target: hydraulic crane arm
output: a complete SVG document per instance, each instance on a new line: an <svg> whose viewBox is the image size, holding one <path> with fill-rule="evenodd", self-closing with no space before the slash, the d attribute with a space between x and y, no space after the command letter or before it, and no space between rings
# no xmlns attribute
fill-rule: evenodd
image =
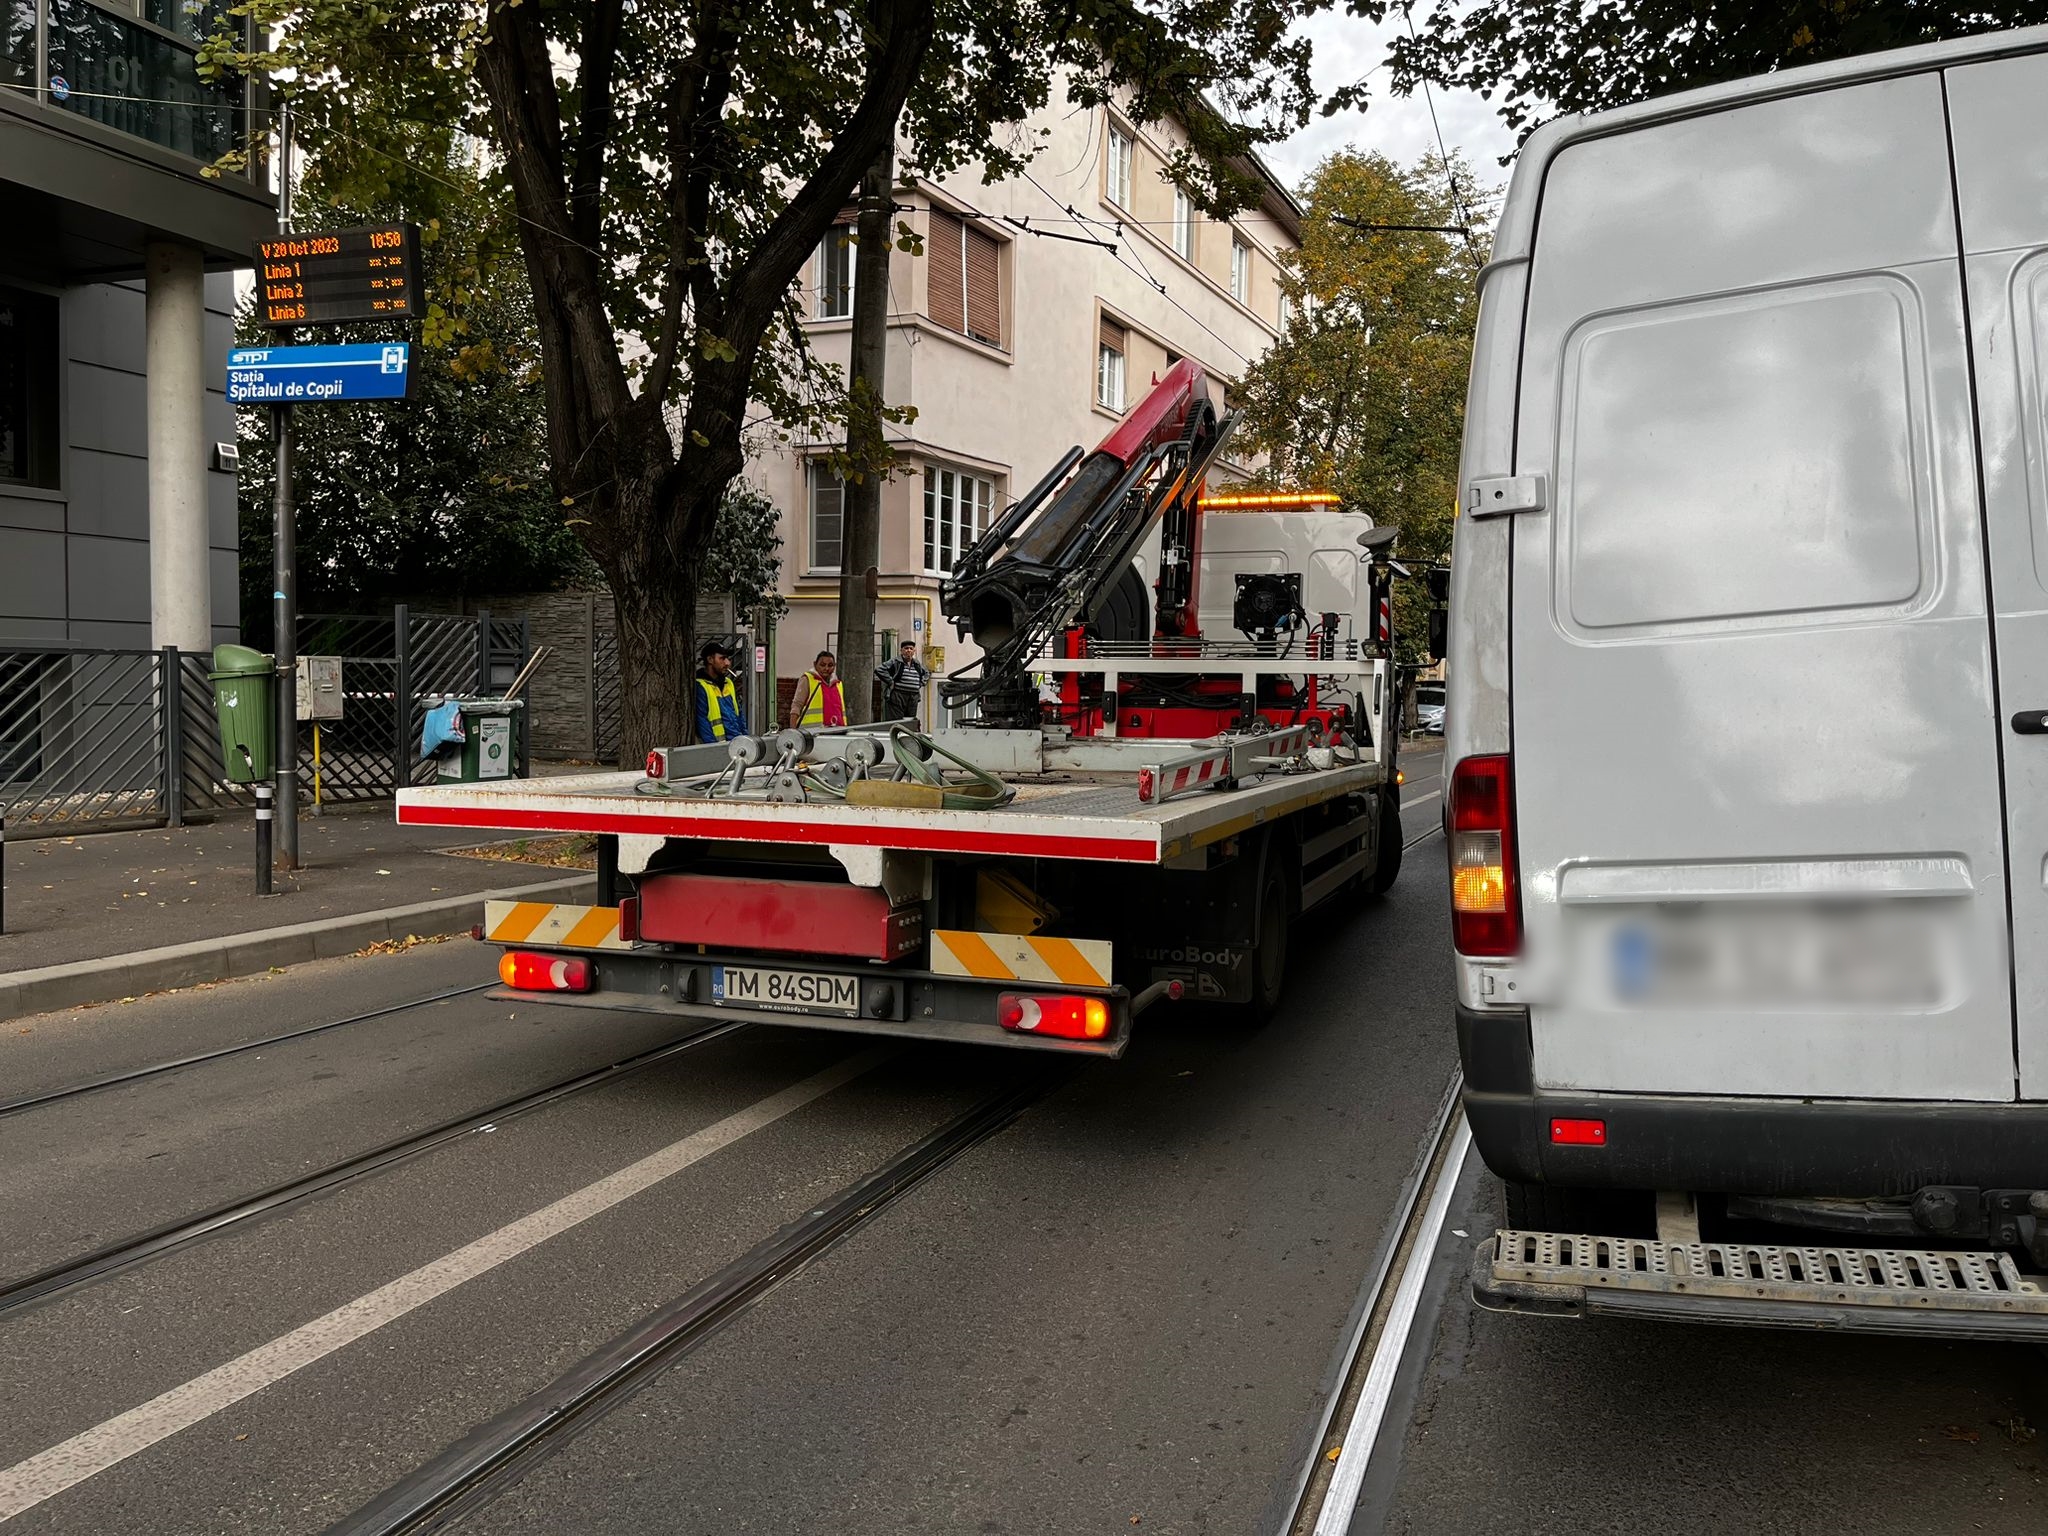
<svg viewBox="0 0 2048 1536"><path fill-rule="evenodd" d="M1177 638L1194 635L1200 494L1204 477L1236 423L1235 414L1219 419L1202 365L1186 358L1174 366L1101 444L1084 458L1077 447L972 547L940 590L943 611L985 654L946 680L949 705L977 701L984 724L1036 726L1039 703L1024 665L1061 629L1097 615L1155 524L1165 518L1156 632Z"/></svg>

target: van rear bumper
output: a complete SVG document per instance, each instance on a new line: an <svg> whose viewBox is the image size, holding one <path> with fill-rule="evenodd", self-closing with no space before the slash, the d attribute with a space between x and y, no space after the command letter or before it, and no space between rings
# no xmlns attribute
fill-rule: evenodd
<svg viewBox="0 0 2048 1536"><path fill-rule="evenodd" d="M2048 1188L2048 1103L1979 1103L1853 1100L1813 1101L1537 1091L1527 1011L1457 1008L1458 1040L1465 1078L1463 1105L1476 1143L1487 1166L1506 1180L1567 1186L1813 1196L1907 1196L1927 1185ZM1606 1122L1604 1146L1554 1146L1547 1133L1552 1118L1589 1118Z"/></svg>

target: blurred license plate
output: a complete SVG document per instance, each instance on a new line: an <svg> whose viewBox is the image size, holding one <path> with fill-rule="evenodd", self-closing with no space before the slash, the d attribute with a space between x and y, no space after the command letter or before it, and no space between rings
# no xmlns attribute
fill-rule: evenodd
<svg viewBox="0 0 2048 1536"><path fill-rule="evenodd" d="M729 966L713 966L712 1001L717 1004L781 1011L826 1014L847 1017L859 1017L859 983L856 977L821 972Z"/></svg>
<svg viewBox="0 0 2048 1536"><path fill-rule="evenodd" d="M1704 909L1631 918L1616 922L1607 934L1608 981L1612 998L1626 1006L1926 1009L1942 1006L1953 990L1952 924L1923 902L1893 901L1835 907L1773 904L1744 911Z"/></svg>

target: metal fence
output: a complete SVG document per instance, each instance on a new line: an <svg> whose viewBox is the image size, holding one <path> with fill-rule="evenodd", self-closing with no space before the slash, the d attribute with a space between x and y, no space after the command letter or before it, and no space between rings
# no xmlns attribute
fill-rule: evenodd
<svg viewBox="0 0 2048 1536"><path fill-rule="evenodd" d="M206 814L249 801L247 791L226 782L209 677L210 657L163 650L32 647L0 648L0 809L11 837L182 821L189 814Z"/></svg>
<svg viewBox="0 0 2048 1536"><path fill-rule="evenodd" d="M0 646L0 810L10 838L181 822L252 803L250 790L226 781L210 676L211 656L178 651ZM300 654L343 658L344 718L300 728L301 795L306 803L389 798L397 784L424 781L434 770L419 760L418 743L429 701L441 695L485 694L508 686L525 662L529 647L523 622L414 613L402 606L385 616L307 615L299 624ZM523 731L519 772L527 771Z"/></svg>

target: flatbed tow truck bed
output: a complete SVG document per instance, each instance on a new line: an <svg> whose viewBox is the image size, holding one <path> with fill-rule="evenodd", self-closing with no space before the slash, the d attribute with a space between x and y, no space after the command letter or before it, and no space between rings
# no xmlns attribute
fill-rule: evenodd
<svg viewBox="0 0 2048 1536"><path fill-rule="evenodd" d="M1018 794L1000 809L969 810L859 806L838 803L778 804L640 793L641 774L616 772L401 790L396 817L401 824L495 830L875 847L911 852L1051 858L1157 865L1303 809L1380 785L1381 765L1369 761L1296 774L1274 774L1229 788L1205 789L1157 804L1140 804L1132 773L1120 772L1004 775Z"/></svg>

